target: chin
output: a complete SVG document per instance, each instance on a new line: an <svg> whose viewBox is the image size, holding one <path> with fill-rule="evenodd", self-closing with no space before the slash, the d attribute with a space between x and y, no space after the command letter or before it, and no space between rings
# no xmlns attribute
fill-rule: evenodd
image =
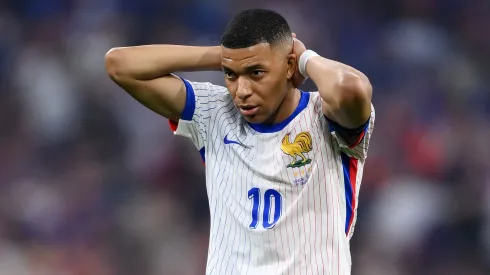
<svg viewBox="0 0 490 275"><path fill-rule="evenodd" d="M259 115L256 115L252 116L243 116L246 121L250 123L259 124L257 123L262 123L266 120L261 116Z"/></svg>

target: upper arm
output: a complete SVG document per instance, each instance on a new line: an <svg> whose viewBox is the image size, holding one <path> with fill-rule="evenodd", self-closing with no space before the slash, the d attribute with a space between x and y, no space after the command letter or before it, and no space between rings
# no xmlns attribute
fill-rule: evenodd
<svg viewBox="0 0 490 275"><path fill-rule="evenodd" d="M360 73L360 76L351 74L345 77L341 83L335 86L335 91L324 92L322 98L322 112L329 122L330 128L335 129L336 135L342 138L347 145L352 147L357 145L363 138L365 134L365 130L369 127L370 122L374 113L371 102L372 92L372 88L367 77Z"/></svg>
<svg viewBox="0 0 490 275"><path fill-rule="evenodd" d="M344 127L326 117L328 124L328 128L340 150L350 156L358 159L362 159L366 158L371 136L374 128L375 118L375 111L373 106L371 105L370 111L371 109L370 115L368 119L365 123L360 126L356 128L348 128Z"/></svg>
<svg viewBox="0 0 490 275"><path fill-rule="evenodd" d="M177 77L171 74L165 75L161 74L145 75L145 73L137 74L133 71L141 71L141 68L136 69L128 69L128 61L123 51L110 50L105 57L105 64L106 70L109 76L115 83L126 91L130 95L145 106L155 112L170 119L178 119L184 107L186 98L185 87L184 83Z"/></svg>
<svg viewBox="0 0 490 275"><path fill-rule="evenodd" d="M123 76L111 75L111 78L130 95L142 104L153 111L171 120L178 121L184 108L186 100L186 91L184 83L181 79L173 75L169 75L150 80L139 80L132 78L127 78Z"/></svg>
<svg viewBox="0 0 490 275"><path fill-rule="evenodd" d="M342 126L349 129L357 128L363 125L368 120L371 115L371 109L372 87L367 77L359 71L358 74L346 74L339 83L338 83L328 91L319 91L322 96L322 110L325 116Z"/></svg>

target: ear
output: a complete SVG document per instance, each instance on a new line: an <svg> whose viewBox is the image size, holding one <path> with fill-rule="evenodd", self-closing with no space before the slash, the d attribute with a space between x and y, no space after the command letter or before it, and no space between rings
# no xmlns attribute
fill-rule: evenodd
<svg viewBox="0 0 490 275"><path fill-rule="evenodd" d="M291 80L297 68L297 59L296 54L292 53L289 53L287 57L287 79L290 80Z"/></svg>

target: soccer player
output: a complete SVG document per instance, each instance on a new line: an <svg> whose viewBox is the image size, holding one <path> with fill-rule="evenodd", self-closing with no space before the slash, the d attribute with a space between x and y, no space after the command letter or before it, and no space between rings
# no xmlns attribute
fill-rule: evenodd
<svg viewBox="0 0 490 275"><path fill-rule="evenodd" d="M207 192L209 200L211 224L206 274L351 274L351 262L349 241L353 233L360 185L369 142L374 123L374 109L371 103L372 88L367 77L356 69L318 55L297 39L282 16L272 10L253 9L240 12L231 21L223 34L220 47L200 47L173 45L152 45L116 48L106 54L106 68L111 78L132 96L147 107L170 120L176 134L189 138L200 152L205 162ZM226 86L194 82L175 76L176 71L223 70ZM317 85L318 92L305 92L298 89L307 76Z"/></svg>

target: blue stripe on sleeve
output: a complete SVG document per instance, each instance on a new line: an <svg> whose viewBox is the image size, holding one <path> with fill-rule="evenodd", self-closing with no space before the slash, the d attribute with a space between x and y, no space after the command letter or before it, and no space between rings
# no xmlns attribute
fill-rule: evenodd
<svg viewBox="0 0 490 275"><path fill-rule="evenodd" d="M189 121L192 120L194 114L195 108L195 93L193 88L189 81L185 80L186 79L181 78L185 85L186 91L186 102L183 110L181 115L181 119Z"/></svg>
<svg viewBox="0 0 490 275"><path fill-rule="evenodd" d="M352 203L352 199L354 190L352 190L350 175L349 170L350 172L350 160L349 156L344 153L341 153L342 164L343 170L344 180L344 184L346 200L346 214L345 229L345 233L348 233L350 219L353 214Z"/></svg>
<svg viewBox="0 0 490 275"><path fill-rule="evenodd" d="M350 129L342 126L336 122L330 119L326 116L324 116L327 121L328 121L329 129L330 132L336 131L340 134L347 136L345 137L350 137L354 136L354 137L358 136L363 133L361 132L365 132L368 130L369 124L371 118L370 118L362 125L356 128Z"/></svg>
<svg viewBox="0 0 490 275"><path fill-rule="evenodd" d="M199 151L203 162L205 163L205 147L202 147Z"/></svg>

